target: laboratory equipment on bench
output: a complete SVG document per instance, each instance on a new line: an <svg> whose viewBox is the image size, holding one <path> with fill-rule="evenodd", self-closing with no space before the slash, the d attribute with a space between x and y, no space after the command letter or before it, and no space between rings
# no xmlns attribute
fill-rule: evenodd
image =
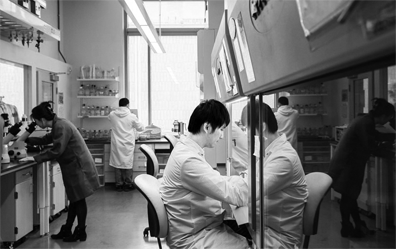
<svg viewBox="0 0 396 249"><path fill-rule="evenodd" d="M8 145L4 144L1 146L3 146L1 158L1 164L11 163L10 162L10 158L8 154Z"/></svg>
<svg viewBox="0 0 396 249"><path fill-rule="evenodd" d="M15 159L19 159L27 157L27 152L26 148L25 143L24 141L17 141L13 143L9 148L8 154L10 157L11 158Z"/></svg>

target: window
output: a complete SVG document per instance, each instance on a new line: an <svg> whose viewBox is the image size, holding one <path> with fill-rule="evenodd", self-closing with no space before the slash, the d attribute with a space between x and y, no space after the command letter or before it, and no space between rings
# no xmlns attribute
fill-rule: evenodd
<svg viewBox="0 0 396 249"><path fill-rule="evenodd" d="M206 5L206 1L145 1L144 6L149 17L155 28L207 28L208 26L207 14ZM128 28L134 28L135 26L130 18L128 18Z"/></svg>
<svg viewBox="0 0 396 249"><path fill-rule="evenodd" d="M5 97L1 100L8 104L16 106L19 116L19 121L25 112L24 83L24 70L23 65L12 63L4 60L0 60L0 73L1 77L0 82L0 97Z"/></svg>
<svg viewBox="0 0 396 249"><path fill-rule="evenodd" d="M164 131L171 131L174 119L180 122L188 123L191 114L200 101L200 92L197 68L197 36L162 36L161 39L166 50L166 54L156 54L151 52L143 38L139 36L128 36L128 84L130 103L130 108L138 108L139 118L145 124L152 123L157 126L161 127Z"/></svg>
<svg viewBox="0 0 396 249"><path fill-rule="evenodd" d="M140 35L129 17L127 19L127 71L126 94L130 101L130 108L138 110L139 120L145 124L153 124L160 127L163 132L170 132L173 127L174 120L181 122L188 123L190 115L201 100L200 78L197 69L197 30L207 27L206 8L206 1L145 1L144 6L155 28L167 28L162 33L160 39L165 48L166 54L156 54L151 51L146 42Z"/></svg>
<svg viewBox="0 0 396 249"><path fill-rule="evenodd" d="M394 104L396 104L396 66L390 66L392 67L388 67L388 102Z"/></svg>

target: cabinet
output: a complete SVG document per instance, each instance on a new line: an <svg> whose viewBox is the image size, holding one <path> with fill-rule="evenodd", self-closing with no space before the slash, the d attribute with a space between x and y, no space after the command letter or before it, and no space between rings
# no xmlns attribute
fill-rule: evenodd
<svg viewBox="0 0 396 249"><path fill-rule="evenodd" d="M50 174L50 213L51 217L50 218L59 214L66 206L66 196L60 166L56 161L52 161L50 167L49 166Z"/></svg>
<svg viewBox="0 0 396 249"><path fill-rule="evenodd" d="M299 150L298 152L303 166L304 172L307 174L313 172L327 172L329 167L330 157L330 140L326 139L316 138L309 138L305 139L299 138L299 145L298 143Z"/></svg>
<svg viewBox="0 0 396 249"><path fill-rule="evenodd" d="M139 148L140 148L141 144L145 144L155 151L158 161L159 165L166 165L170 152L170 144L166 140L162 138L160 142L155 142L148 140L146 143L142 142L137 142L135 145L134 154L133 179L139 175L146 173L147 167L147 159L145 155L141 152ZM111 144L105 144L105 151L109 151L105 153L105 173L106 183L115 183L114 168L109 165L110 149Z"/></svg>
<svg viewBox="0 0 396 249"><path fill-rule="evenodd" d="M117 76L116 78L102 79L77 79L80 85L77 97L80 101L80 109L77 117L81 119L80 124L81 129L87 124L89 129L96 129L99 121L101 118L104 122L112 108L118 107L118 102L119 80ZM95 120L89 124L83 122L88 120L93 119Z"/></svg>
<svg viewBox="0 0 396 249"><path fill-rule="evenodd" d="M99 182L101 186L104 186L105 182L105 161L104 163L105 155L105 147L103 143L87 143L87 146L92 156L96 166L99 178Z"/></svg>
<svg viewBox="0 0 396 249"><path fill-rule="evenodd" d="M19 240L33 230L33 171L32 166L9 174L2 177L1 186L2 195L1 196L1 239L5 242L10 242L12 243Z"/></svg>

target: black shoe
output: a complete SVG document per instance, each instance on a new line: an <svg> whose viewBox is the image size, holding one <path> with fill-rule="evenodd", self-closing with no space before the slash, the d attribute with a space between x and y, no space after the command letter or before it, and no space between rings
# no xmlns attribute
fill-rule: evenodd
<svg viewBox="0 0 396 249"><path fill-rule="evenodd" d="M83 227L77 226L74 231L74 233L70 236L63 239L64 242L76 242L78 240L82 241L86 241L87 237L86 230L85 232L86 226Z"/></svg>
<svg viewBox="0 0 396 249"><path fill-rule="evenodd" d="M55 234L51 235L51 238L56 240L59 239L63 239L72 235L71 228L72 227L68 227L65 225L64 224L61 228L60 232L57 234Z"/></svg>
<svg viewBox="0 0 396 249"><path fill-rule="evenodd" d="M374 230L370 230L367 226L365 222L366 221L361 221L359 226L356 226L356 230L362 231L361 232L362 234L367 235L372 235L376 233L376 231Z"/></svg>
<svg viewBox="0 0 396 249"><path fill-rule="evenodd" d="M124 191L127 192L134 190L135 188L133 184L128 184L130 185L124 185Z"/></svg>
<svg viewBox="0 0 396 249"><path fill-rule="evenodd" d="M123 191L123 185L116 185L116 191L121 192Z"/></svg>

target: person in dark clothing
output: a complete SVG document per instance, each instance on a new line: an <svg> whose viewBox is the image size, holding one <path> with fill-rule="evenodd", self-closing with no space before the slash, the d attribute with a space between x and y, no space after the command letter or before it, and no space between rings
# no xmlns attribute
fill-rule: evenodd
<svg viewBox="0 0 396 249"><path fill-rule="evenodd" d="M31 117L40 128L52 128L50 133L48 133L42 137L31 137L26 139L25 142L30 145L42 145L53 144L51 148L33 157L27 157L19 161L33 161L40 163L51 160L55 160L59 163L61 170L66 193L70 202L66 224L62 226L61 231L57 234L50 235L52 239L62 239L66 242L83 241L87 240L86 228L87 206L85 199L94 193L94 191L100 187L97 170L91 154L85 142L76 127L69 121L59 117L54 113L50 102L42 102L41 104L32 109ZM71 229L77 216L78 223L73 234Z"/></svg>
<svg viewBox="0 0 396 249"><path fill-rule="evenodd" d="M364 178L366 164L371 155L382 156L386 156L377 145L375 141L376 133L376 125L384 125L395 116L395 109L393 105L389 103L384 99L376 98L373 103L373 108L368 114L356 117L348 127L341 139L330 162L330 167L328 173L333 179L333 183L332 188L342 195L340 203L340 207L342 222L341 237L363 237L370 232L364 222L360 218L357 202L357 199L361 191L362 185ZM355 228L350 221L351 215L355 225Z"/></svg>

